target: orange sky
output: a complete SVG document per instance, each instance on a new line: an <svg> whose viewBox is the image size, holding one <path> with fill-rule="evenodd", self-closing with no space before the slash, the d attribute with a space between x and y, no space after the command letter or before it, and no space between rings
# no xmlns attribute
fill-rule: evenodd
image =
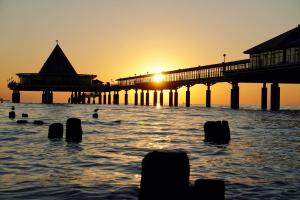
<svg viewBox="0 0 300 200"><path fill-rule="evenodd" d="M1 68L0 81L0 96L10 100L11 92L7 88L6 80L19 72L38 72L55 45L55 40L59 40L60 45L78 73L92 73L98 75L99 80L108 81L123 77L154 72L161 70L169 70L221 62L223 53L227 53L227 61L248 58L243 51L255 45L293 28L299 24L300 14L299 10L300 2L296 0L267 0L263 1L257 0L245 1L233 0L221 1L213 0L209 1L193 0L182 1L178 0L151 1L135 0L96 1L64 0L39 1L35 0L0 0L0 23L1 27L0 38L0 64ZM257 84L240 84L240 104L259 104L261 85ZM281 85L281 104L286 105L300 105L300 85ZM221 83L212 86L212 104L229 104L230 84ZM191 88L191 103L204 103L205 86L198 86ZM41 94L36 92L21 92L21 102L40 102ZM56 93L54 97L55 102L66 102L66 94ZM180 103L184 103L184 87L180 91ZM167 103L167 93L165 99Z"/></svg>

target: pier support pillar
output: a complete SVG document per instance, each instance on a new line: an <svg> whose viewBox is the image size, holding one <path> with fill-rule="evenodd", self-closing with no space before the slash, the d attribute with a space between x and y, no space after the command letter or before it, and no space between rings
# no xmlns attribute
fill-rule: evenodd
<svg viewBox="0 0 300 200"><path fill-rule="evenodd" d="M46 102L46 95L44 90L42 93L42 104L45 104Z"/></svg>
<svg viewBox="0 0 300 200"><path fill-rule="evenodd" d="M125 90L125 94L124 99L125 97L124 102L125 103L123 104L128 105L128 92L129 91Z"/></svg>
<svg viewBox="0 0 300 200"><path fill-rule="evenodd" d="M90 98L92 97L88 96L87 99L87 104L90 104L91 103L91 99Z"/></svg>
<svg viewBox="0 0 300 200"><path fill-rule="evenodd" d="M111 94L109 90L108 97L108 104L111 104Z"/></svg>
<svg viewBox="0 0 300 200"><path fill-rule="evenodd" d="M146 95L146 106L149 106L149 90L147 90Z"/></svg>
<svg viewBox="0 0 300 200"><path fill-rule="evenodd" d="M231 108L234 109L239 109L239 88L238 83L232 83L231 96Z"/></svg>
<svg viewBox="0 0 300 200"><path fill-rule="evenodd" d="M161 90L160 95L160 106L163 106L163 90Z"/></svg>
<svg viewBox="0 0 300 200"><path fill-rule="evenodd" d="M72 91L71 93L71 99L70 100L72 105L74 102L74 95ZM44 92L43 93L44 95Z"/></svg>
<svg viewBox="0 0 300 200"><path fill-rule="evenodd" d="M206 97L206 107L211 107L211 95L210 84L207 84Z"/></svg>
<svg viewBox="0 0 300 200"><path fill-rule="evenodd" d="M93 102L91 103L95 104L95 97L93 95Z"/></svg>
<svg viewBox="0 0 300 200"><path fill-rule="evenodd" d="M82 96L80 90L78 93L78 103L81 104L82 102Z"/></svg>
<svg viewBox="0 0 300 200"><path fill-rule="evenodd" d="M103 93L99 92L98 100L98 104L102 104L102 94Z"/></svg>
<svg viewBox="0 0 300 200"><path fill-rule="evenodd" d="M174 106L178 107L178 94L177 89L175 89L174 96Z"/></svg>
<svg viewBox="0 0 300 200"><path fill-rule="evenodd" d="M153 105L156 106L157 106L157 92L158 91L154 90L153 97Z"/></svg>
<svg viewBox="0 0 300 200"><path fill-rule="evenodd" d="M116 91L113 91L113 104L116 104L117 100L116 97L117 99L116 95Z"/></svg>
<svg viewBox="0 0 300 200"><path fill-rule="evenodd" d="M78 95L76 91L74 93L74 104L77 104L78 102ZM47 96L47 94L45 95ZM47 93L47 92L46 91L46 93ZM46 97L46 98L47 98L48 97Z"/></svg>
<svg viewBox="0 0 300 200"><path fill-rule="evenodd" d="M103 99L103 104L106 104L106 92L104 92Z"/></svg>
<svg viewBox="0 0 300 200"><path fill-rule="evenodd" d="M134 105L138 105L138 93L136 88L135 92L134 101Z"/></svg>
<svg viewBox="0 0 300 200"><path fill-rule="evenodd" d="M144 104L144 91L142 90L140 94L140 105L143 106Z"/></svg>
<svg viewBox="0 0 300 200"><path fill-rule="evenodd" d="M116 93L116 104L119 105L119 94L117 90Z"/></svg>
<svg viewBox="0 0 300 200"><path fill-rule="evenodd" d="M82 96L82 104L85 104L86 102L86 95L83 91Z"/></svg>
<svg viewBox="0 0 300 200"><path fill-rule="evenodd" d="M187 86L186 97L186 107L190 107L190 89L189 91L190 87L191 86Z"/></svg>
<svg viewBox="0 0 300 200"><path fill-rule="evenodd" d="M271 86L271 111L278 111L280 108L280 88L278 83L272 83Z"/></svg>
<svg viewBox="0 0 300 200"><path fill-rule="evenodd" d="M172 88L169 93L169 106L172 107L173 105L173 93Z"/></svg>
<svg viewBox="0 0 300 200"><path fill-rule="evenodd" d="M263 83L263 86L261 92L261 96L262 94L261 99L261 110L263 110L263 111L267 110L267 92L266 83Z"/></svg>

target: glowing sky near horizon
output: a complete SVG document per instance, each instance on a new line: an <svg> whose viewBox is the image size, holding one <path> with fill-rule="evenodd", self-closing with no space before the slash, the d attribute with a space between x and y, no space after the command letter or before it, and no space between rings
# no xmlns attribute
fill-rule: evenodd
<svg viewBox="0 0 300 200"><path fill-rule="evenodd" d="M0 97L11 99L11 92L7 88L6 80L17 73L24 72L38 72L56 44L56 39L78 73L96 74L100 80L107 82L122 77L176 69L221 62L223 61L223 53L227 54L226 61L248 58L243 52L249 48L297 26L300 22L300 0L253 0L249 1L233 0L212 0L208 1L198 0L153 0L149 1L143 0L88 0L84 1L78 0L0 0L0 70ZM260 104L260 84L241 84L241 104ZM300 85L282 85L281 103L288 105L300 105ZM212 86L212 103L225 104L229 103L229 95L230 85L225 82ZM191 89L191 103L204 103L205 87L197 85ZM38 92L21 92L21 101L27 101L40 102L41 96ZM67 98L65 94L55 93L55 102L65 102ZM183 99L185 89L183 87L180 94Z"/></svg>

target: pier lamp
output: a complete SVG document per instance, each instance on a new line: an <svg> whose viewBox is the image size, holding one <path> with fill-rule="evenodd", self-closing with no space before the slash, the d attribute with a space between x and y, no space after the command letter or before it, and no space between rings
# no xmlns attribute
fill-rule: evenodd
<svg viewBox="0 0 300 200"><path fill-rule="evenodd" d="M225 62L226 54L224 53L223 55L224 59L224 64Z"/></svg>

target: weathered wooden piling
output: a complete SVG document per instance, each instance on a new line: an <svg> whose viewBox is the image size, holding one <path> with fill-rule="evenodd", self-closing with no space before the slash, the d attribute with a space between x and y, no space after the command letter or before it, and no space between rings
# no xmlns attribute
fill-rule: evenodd
<svg viewBox="0 0 300 200"><path fill-rule="evenodd" d="M82 141L82 133L81 120L77 118L69 118L66 123L66 140L67 142L71 142L78 143Z"/></svg>
<svg viewBox="0 0 300 200"><path fill-rule="evenodd" d="M180 200L184 199L188 196L189 188L189 175L190 169L188 155L184 152L176 151L178 152L168 151L154 151L147 154L142 161L142 174L140 186L140 195L139 193L140 200L160 200L171 199Z"/></svg>
<svg viewBox="0 0 300 200"><path fill-rule="evenodd" d="M204 142L212 142L218 144L228 144L230 140L230 131L228 123L228 121L207 121L204 125L204 131L205 133L204 138Z"/></svg>
<svg viewBox="0 0 300 200"><path fill-rule="evenodd" d="M49 126L48 133L48 138L51 139L56 139L56 138L58 139L63 137L63 124L59 123L53 123Z"/></svg>

